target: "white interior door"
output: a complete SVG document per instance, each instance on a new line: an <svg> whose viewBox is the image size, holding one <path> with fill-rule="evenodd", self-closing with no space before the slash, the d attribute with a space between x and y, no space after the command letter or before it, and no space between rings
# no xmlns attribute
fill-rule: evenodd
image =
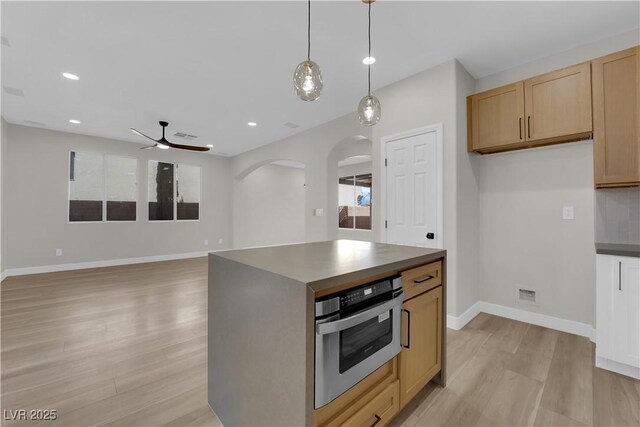
<svg viewBox="0 0 640 427"><path fill-rule="evenodd" d="M442 127L440 125L410 132L402 136L383 139L386 155L386 184L385 188L386 232L386 243L435 248L442 248Z"/></svg>

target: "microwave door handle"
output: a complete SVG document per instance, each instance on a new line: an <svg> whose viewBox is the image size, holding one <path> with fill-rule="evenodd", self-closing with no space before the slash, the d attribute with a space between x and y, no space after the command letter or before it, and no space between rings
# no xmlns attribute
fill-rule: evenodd
<svg viewBox="0 0 640 427"><path fill-rule="evenodd" d="M352 327L374 318L390 310L395 307L400 306L404 296L402 292L398 296L391 300L382 304L375 306L370 309L348 317L335 321L317 324L317 333L320 335L324 335L338 332Z"/></svg>

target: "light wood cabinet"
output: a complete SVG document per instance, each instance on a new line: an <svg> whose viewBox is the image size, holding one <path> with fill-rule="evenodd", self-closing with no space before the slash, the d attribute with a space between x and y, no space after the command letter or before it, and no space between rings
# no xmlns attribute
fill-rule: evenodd
<svg viewBox="0 0 640 427"><path fill-rule="evenodd" d="M442 300L443 296L441 285L404 302L403 307L403 317L402 349L399 357L400 403L401 407L405 406L442 368Z"/></svg>
<svg viewBox="0 0 640 427"><path fill-rule="evenodd" d="M348 426L377 426L381 427L387 425L392 418L398 413L400 408L399 399L399 381L397 380L390 384L380 393L371 400L353 415L345 421L343 425Z"/></svg>
<svg viewBox="0 0 640 427"><path fill-rule="evenodd" d="M402 272L402 284L405 295L404 300L408 300L416 296L442 284L442 262L438 261L430 264L424 265L408 270Z"/></svg>
<svg viewBox="0 0 640 427"><path fill-rule="evenodd" d="M468 98L468 109L471 113L471 128L469 141L473 141L473 149L486 149L494 147L507 146L524 141L523 119L524 115L524 85L522 81L511 85L505 86L475 95Z"/></svg>
<svg viewBox="0 0 640 427"><path fill-rule="evenodd" d="M566 138L566 140L573 140L584 133L588 137L592 130L591 89L590 63L584 63L575 66L549 73L529 79L524 81L526 125L526 140L531 141L539 141L560 138Z"/></svg>
<svg viewBox="0 0 640 427"><path fill-rule="evenodd" d="M591 81L590 63L585 63L549 73L516 83L470 96L467 101L468 123L468 150L483 153L489 153L563 142L567 142L592 138Z"/></svg>
<svg viewBox="0 0 640 427"><path fill-rule="evenodd" d="M399 411L398 357L394 358L379 368L346 392L327 405L314 411L314 426L319 427L328 427L365 425L362 421L358 424L354 421L376 419L376 415L381 418L377 425L385 425ZM373 421L366 425L372 425Z"/></svg>
<svg viewBox="0 0 640 427"><path fill-rule="evenodd" d="M609 55L592 61L592 73L594 143L594 174L596 187L610 187L636 185L640 184L640 110L638 105L640 96L640 59L639 48L637 47Z"/></svg>

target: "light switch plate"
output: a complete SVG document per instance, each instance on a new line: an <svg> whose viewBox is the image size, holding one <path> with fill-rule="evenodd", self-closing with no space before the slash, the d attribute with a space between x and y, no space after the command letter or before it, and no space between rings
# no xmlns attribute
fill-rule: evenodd
<svg viewBox="0 0 640 427"><path fill-rule="evenodd" d="M322 217L324 214L323 208L315 208L313 213L314 215L315 216Z"/></svg>
<svg viewBox="0 0 640 427"><path fill-rule="evenodd" d="M573 220L574 218L574 207L572 206L564 206L563 209L563 214L562 218L565 220Z"/></svg>

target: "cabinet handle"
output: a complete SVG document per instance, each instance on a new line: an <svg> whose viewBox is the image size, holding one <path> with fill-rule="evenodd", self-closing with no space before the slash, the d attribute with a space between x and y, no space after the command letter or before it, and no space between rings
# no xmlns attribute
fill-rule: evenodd
<svg viewBox="0 0 640 427"><path fill-rule="evenodd" d="M619 262L619 275L618 273L619 279L619 291L623 290L621 288L621 264L623 263Z"/></svg>
<svg viewBox="0 0 640 427"><path fill-rule="evenodd" d="M410 311L406 309L402 309L403 312L407 313L407 345L402 344L402 347L409 349L410 349L410 339L411 335L410 331L411 323L411 315Z"/></svg>
<svg viewBox="0 0 640 427"><path fill-rule="evenodd" d="M527 116L527 126L528 138L531 138L531 129L530 120L530 116Z"/></svg>
<svg viewBox="0 0 640 427"><path fill-rule="evenodd" d="M371 423L371 427L373 427L377 424L382 420L382 418L376 414L374 414L375 419L376 419L373 423L372 425Z"/></svg>
<svg viewBox="0 0 640 427"><path fill-rule="evenodd" d="M415 279L414 282L415 283L417 284L425 282L434 278L434 276L432 275L428 275L422 278Z"/></svg>
<svg viewBox="0 0 640 427"><path fill-rule="evenodd" d="M519 120L519 139L521 140L523 139L522 134L522 117L520 117Z"/></svg>

